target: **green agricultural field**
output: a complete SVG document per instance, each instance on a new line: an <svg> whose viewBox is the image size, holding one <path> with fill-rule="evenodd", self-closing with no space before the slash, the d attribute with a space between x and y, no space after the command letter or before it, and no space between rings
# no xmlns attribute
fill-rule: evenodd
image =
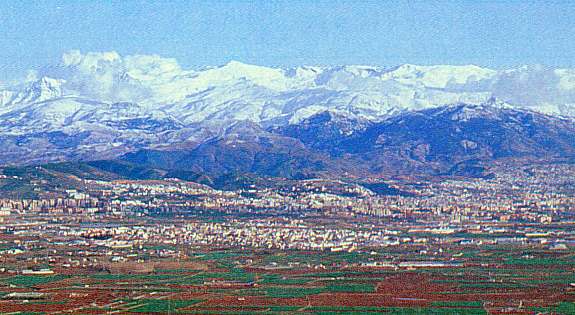
<svg viewBox="0 0 575 315"><path fill-rule="evenodd" d="M225 272L217 272L199 273L189 277L183 281L193 284L200 284L206 281L217 279L229 281L234 281L247 282L254 281L255 275L250 273L246 273L242 271L240 272L236 270L235 271Z"/></svg>
<svg viewBox="0 0 575 315"><path fill-rule="evenodd" d="M201 270L187 269L181 268L179 269L155 269L155 273L162 274L182 274L197 273L203 271Z"/></svg>
<svg viewBox="0 0 575 315"><path fill-rule="evenodd" d="M427 307L423 308L417 307L352 307L340 306L336 307L326 306L324 307L310 307L309 310L314 312L314 314L351 314L359 314L380 313L398 315L425 315L427 314L434 315L487 315L486 311L482 309L462 308L439 308Z"/></svg>
<svg viewBox="0 0 575 315"><path fill-rule="evenodd" d="M195 254L196 258L200 258L203 260L210 260L214 261L223 260L227 260L235 257L244 256L245 254L246 253L231 251L215 251L217 252L199 253Z"/></svg>
<svg viewBox="0 0 575 315"><path fill-rule="evenodd" d="M575 257L571 257L553 258L534 258L530 259L520 258L510 258L505 261L505 264L512 265L536 266L542 266L565 265L571 265L575 264Z"/></svg>
<svg viewBox="0 0 575 315"><path fill-rule="evenodd" d="M313 279L305 277L291 278L286 278L286 277L274 274L264 274L261 279L258 283L262 284L281 285L302 285L307 283L314 280Z"/></svg>
<svg viewBox="0 0 575 315"><path fill-rule="evenodd" d="M575 296L570 286L575 280L572 265L561 263L551 265L549 258L542 266L518 263L517 261L538 261L545 251L497 247L490 256L482 251L465 259L466 266L438 268L389 269L363 266L350 261L368 262L386 258L393 253L398 255L395 261L412 261L421 259L421 254L392 247L380 256L362 253L312 253L305 251L292 251L219 249L213 253L199 250L178 261L165 259L157 263L154 273L143 274L88 272L84 269L69 268L70 276L54 275L46 276L4 275L0 282L2 292L16 291L69 278L62 287L59 282L52 285L59 294L68 290L90 294L96 290L108 293L107 302L93 306L93 311L126 313L235 314L280 314L302 312L313 314L403 314L411 315L486 314L484 306L491 311L512 307L516 311L520 300L513 297L536 292L535 302L524 299L524 311L536 313L575 314L573 303ZM568 252L562 252L553 258L560 262L572 262L573 256ZM62 305L57 301L41 301L25 304L29 307L45 305ZM74 307L74 299L67 297L61 300ZM368 300L378 303L369 307L363 294L369 294ZM197 266L202 264L202 270L192 270L182 266ZM275 261L279 268L261 268L271 265ZM459 248L453 252L466 252Z"/></svg>
<svg viewBox="0 0 575 315"><path fill-rule="evenodd" d="M293 312L298 310L302 308L301 306L275 305L268 306L258 305L240 305L236 306L217 306L218 310L222 310L221 313L228 314L236 314L248 312L257 313L264 313L287 312ZM217 312L201 306L193 308L189 313L197 314L201 314ZM182 313L184 311L179 311Z"/></svg>
<svg viewBox="0 0 575 315"><path fill-rule="evenodd" d="M575 303L573 302L561 302L554 306L550 307L529 307L528 309L534 312L542 313L569 314L575 314Z"/></svg>
<svg viewBox="0 0 575 315"><path fill-rule="evenodd" d="M3 280L5 282L12 285L28 287L51 282L58 281L68 278L67 276L61 275L19 275Z"/></svg>
<svg viewBox="0 0 575 315"><path fill-rule="evenodd" d="M135 308L130 308L129 311L139 313L162 313L175 312L179 309L201 302L201 300L162 300L147 299L143 300L139 300L135 301L138 306Z"/></svg>

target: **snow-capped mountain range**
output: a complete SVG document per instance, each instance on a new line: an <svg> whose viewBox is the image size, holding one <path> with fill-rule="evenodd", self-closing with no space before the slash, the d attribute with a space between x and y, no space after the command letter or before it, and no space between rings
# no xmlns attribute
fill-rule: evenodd
<svg viewBox="0 0 575 315"><path fill-rule="evenodd" d="M529 66L506 70L495 70L472 66L429 66L403 65L391 68L372 66L353 66L272 68L245 64L233 61L223 66L191 70L182 69L176 60L152 55L121 56L115 52L87 53L73 51L63 55L61 63L30 72L25 81L1 84L0 97L0 142L4 148L0 156L0 164L23 162L32 163L72 159L103 158L145 147L159 147L182 143L198 143L221 132L237 121L248 120L266 127L296 123L319 112L330 111L372 121L380 121L397 113L459 103L480 104L495 98L508 106L564 116L575 116L575 69L552 69L539 66Z"/></svg>

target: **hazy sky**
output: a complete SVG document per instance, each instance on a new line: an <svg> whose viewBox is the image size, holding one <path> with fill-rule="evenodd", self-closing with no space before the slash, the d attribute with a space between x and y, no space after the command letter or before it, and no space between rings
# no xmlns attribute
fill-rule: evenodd
<svg viewBox="0 0 575 315"><path fill-rule="evenodd" d="M529 64L544 64L554 66L575 66L575 1L554 2L544 1L453 1L446 2L354 1L168 1L161 2L127 1L28 1L6 0L0 2L0 78L12 77L32 68L58 62L62 53L74 49L84 51L116 51L122 54L158 54L165 57L174 57L185 67L197 65L219 65L231 60L263 65L338 64L369 64L390 66L402 63L425 64L474 64L497 68Z"/></svg>

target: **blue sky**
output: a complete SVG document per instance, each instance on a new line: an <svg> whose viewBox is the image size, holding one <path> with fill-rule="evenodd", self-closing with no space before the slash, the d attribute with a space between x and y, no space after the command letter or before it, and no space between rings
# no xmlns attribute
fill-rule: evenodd
<svg viewBox="0 0 575 315"><path fill-rule="evenodd" d="M424 1L207 1L27 1L7 0L0 3L0 79L20 75L24 70L58 62L62 53L74 49L84 51L116 51L122 54L156 54L177 59L183 67L223 64L230 60L263 65L340 64L368 64L390 66L403 63L424 64L474 64L495 68L503 68L526 64L542 64L564 67L575 67L575 2L511 1L452 1L446 2Z"/></svg>

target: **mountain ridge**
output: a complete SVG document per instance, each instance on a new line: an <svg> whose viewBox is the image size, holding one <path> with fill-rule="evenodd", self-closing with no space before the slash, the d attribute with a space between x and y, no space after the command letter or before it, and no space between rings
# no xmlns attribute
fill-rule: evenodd
<svg viewBox="0 0 575 315"><path fill-rule="evenodd" d="M349 175L354 176L383 176L404 174L485 176L488 165L502 159L562 159L575 160L575 120L542 114L536 112L495 106L491 103L480 105L458 104L437 108L406 112L379 122L372 122L328 112L319 113L299 123L265 130L254 122L241 122L224 133L189 150L164 151L144 150L126 155L122 159L136 164L160 167L167 165L164 159L170 159L170 169L188 169L198 173L220 176L230 173L254 174L264 176L294 178ZM288 169L287 173L281 173L282 168ZM152 158L151 162L141 157ZM289 163L281 165L277 161Z"/></svg>
<svg viewBox="0 0 575 315"><path fill-rule="evenodd" d="M450 176L489 177L491 167L501 162L558 161L575 163L575 120L506 106L494 101L480 105L458 104L416 111L407 111L378 122L339 113L321 112L294 124L268 128L249 120L235 122L203 141L184 144L180 142L169 146L151 148L134 146L130 151L119 145L117 155L83 159L73 156L65 162L41 166L77 176L97 177L103 174L108 178L150 179L175 178L193 181L217 187L229 187L273 179L285 179L292 180L322 178L359 180L369 178ZM66 135L57 133L42 135L62 150L75 146ZM76 136L82 139L92 137L88 132ZM30 164L43 164L40 160ZM24 137L18 141L28 140Z"/></svg>
<svg viewBox="0 0 575 315"><path fill-rule="evenodd" d="M176 148L181 144L188 147L200 144L223 133L239 121L252 121L267 130L295 125L321 112L331 112L358 119L363 122L380 122L402 113L460 103L479 105L496 97L505 106L567 116L575 114L575 71L568 69L550 69L542 67L525 67L509 70L493 70L472 65L460 66L420 66L407 64L389 68L374 66L341 66L327 67L309 66L282 68L263 67L232 61L223 66L192 70L182 69L175 59L142 55L122 56L114 52L86 53L73 51L65 54L60 64L40 70L26 80L0 92L0 144L6 149L0 155L0 165L114 158L141 149ZM350 126L346 132L353 132L357 126ZM62 146L63 141L73 145Z"/></svg>

